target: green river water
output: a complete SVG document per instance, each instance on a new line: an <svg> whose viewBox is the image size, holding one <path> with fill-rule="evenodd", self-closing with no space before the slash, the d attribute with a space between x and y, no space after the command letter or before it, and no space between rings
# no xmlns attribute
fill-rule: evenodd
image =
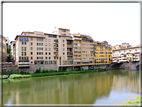
<svg viewBox="0 0 142 107"><path fill-rule="evenodd" d="M16 104L91 104L95 105L108 104L120 104L125 103L122 101L134 100L134 97L139 96L140 96L139 91L139 86L140 80L139 71L116 70L115 70L103 72L95 73L87 73L81 74L67 75L57 76L47 77L31 78L27 79L5 80L3 82L3 104L9 104L7 105Z"/></svg>

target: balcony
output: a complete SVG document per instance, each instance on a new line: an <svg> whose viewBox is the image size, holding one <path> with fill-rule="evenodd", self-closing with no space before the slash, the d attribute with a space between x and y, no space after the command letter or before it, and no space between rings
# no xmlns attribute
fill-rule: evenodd
<svg viewBox="0 0 142 107"><path fill-rule="evenodd" d="M30 67L30 63L29 60L19 60L18 65L18 67Z"/></svg>
<svg viewBox="0 0 142 107"><path fill-rule="evenodd" d="M74 54L72 53L67 53L68 56L72 56Z"/></svg>
<svg viewBox="0 0 142 107"><path fill-rule="evenodd" d="M82 61L78 59L75 59L77 60L73 60L76 61Z"/></svg>
<svg viewBox="0 0 142 107"><path fill-rule="evenodd" d="M67 45L67 48L72 48L72 45Z"/></svg>
<svg viewBox="0 0 142 107"><path fill-rule="evenodd" d="M58 54L54 54L54 56L58 56Z"/></svg>
<svg viewBox="0 0 142 107"><path fill-rule="evenodd" d="M58 50L54 50L54 52L58 52Z"/></svg>
<svg viewBox="0 0 142 107"><path fill-rule="evenodd" d="M74 51L78 51L78 49L74 49Z"/></svg>
<svg viewBox="0 0 142 107"><path fill-rule="evenodd" d="M58 42L58 40L54 40L54 43L57 44Z"/></svg>
<svg viewBox="0 0 142 107"><path fill-rule="evenodd" d="M54 48L58 48L58 45L54 45Z"/></svg>
<svg viewBox="0 0 142 107"><path fill-rule="evenodd" d="M74 38L75 41L75 39L78 40L82 40L82 38Z"/></svg>
<svg viewBox="0 0 142 107"><path fill-rule="evenodd" d="M30 64L30 62L18 62L18 65L25 65Z"/></svg>

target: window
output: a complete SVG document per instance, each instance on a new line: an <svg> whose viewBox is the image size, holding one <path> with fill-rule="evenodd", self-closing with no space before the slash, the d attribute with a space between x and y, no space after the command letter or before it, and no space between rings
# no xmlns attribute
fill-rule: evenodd
<svg viewBox="0 0 142 107"><path fill-rule="evenodd" d="M31 59L33 59L32 56Z"/></svg>
<svg viewBox="0 0 142 107"><path fill-rule="evenodd" d="M33 45L32 41L31 44L32 45Z"/></svg>
<svg viewBox="0 0 142 107"><path fill-rule="evenodd" d="M31 38L31 42L33 39L34 38Z"/></svg>
<svg viewBox="0 0 142 107"><path fill-rule="evenodd" d="M61 30L62 32L66 32L66 30Z"/></svg>
<svg viewBox="0 0 142 107"><path fill-rule="evenodd" d="M49 52L51 50L49 47Z"/></svg>
<svg viewBox="0 0 142 107"><path fill-rule="evenodd" d="M49 45L50 47L50 42Z"/></svg>
<svg viewBox="0 0 142 107"><path fill-rule="evenodd" d="M63 56L63 59L65 59L65 56Z"/></svg>
<svg viewBox="0 0 142 107"><path fill-rule="evenodd" d="M45 39L45 42L47 42L47 39Z"/></svg>
<svg viewBox="0 0 142 107"><path fill-rule="evenodd" d="M23 52L23 48L22 46L22 50Z"/></svg>
<svg viewBox="0 0 142 107"><path fill-rule="evenodd" d="M26 41L25 44L26 46Z"/></svg>
<svg viewBox="0 0 142 107"><path fill-rule="evenodd" d="M85 44L82 44L82 46L85 46Z"/></svg>
<svg viewBox="0 0 142 107"><path fill-rule="evenodd" d="M44 58L47 59L47 58L48 57Z"/></svg>
<svg viewBox="0 0 142 107"><path fill-rule="evenodd" d="M79 43L78 46L81 46Z"/></svg>
<svg viewBox="0 0 142 107"><path fill-rule="evenodd" d="M38 46L38 43L37 44Z"/></svg>
<svg viewBox="0 0 142 107"><path fill-rule="evenodd" d="M81 57L81 55L78 55L78 57Z"/></svg>
<svg viewBox="0 0 142 107"><path fill-rule="evenodd" d="M38 46L37 49L38 51Z"/></svg>
<svg viewBox="0 0 142 107"><path fill-rule="evenodd" d="M85 53L85 51L82 52Z"/></svg>
<svg viewBox="0 0 142 107"><path fill-rule="evenodd" d="M45 43L45 46L47 46L47 43Z"/></svg>
<svg viewBox="0 0 142 107"><path fill-rule="evenodd" d="M137 51L137 49L134 50Z"/></svg>
<svg viewBox="0 0 142 107"><path fill-rule="evenodd" d="M47 52L44 54L47 55Z"/></svg>
<svg viewBox="0 0 142 107"><path fill-rule="evenodd" d="M38 42L38 37L37 40Z"/></svg>
<svg viewBox="0 0 142 107"><path fill-rule="evenodd" d="M64 43L63 46L64 48Z"/></svg>
<svg viewBox="0 0 142 107"><path fill-rule="evenodd" d="M65 55L64 51L63 54L64 55Z"/></svg>
<svg viewBox="0 0 142 107"><path fill-rule="evenodd" d="M45 64L48 64L48 61L45 61Z"/></svg>
<svg viewBox="0 0 142 107"><path fill-rule="evenodd" d="M81 48L78 48L79 51Z"/></svg>
<svg viewBox="0 0 142 107"><path fill-rule="evenodd" d="M21 41L21 37L19 37L20 42Z"/></svg>
<svg viewBox="0 0 142 107"><path fill-rule="evenodd" d="M31 49L32 50L33 50L32 46Z"/></svg>
<svg viewBox="0 0 142 107"><path fill-rule="evenodd" d="M81 48L84 49L85 49L85 47Z"/></svg>
<svg viewBox="0 0 142 107"><path fill-rule="evenodd" d="M58 37L61 38L61 36Z"/></svg>
<svg viewBox="0 0 142 107"><path fill-rule="evenodd" d="M64 43L64 40L63 41Z"/></svg>
<svg viewBox="0 0 142 107"><path fill-rule="evenodd" d="M50 43L50 38L49 41Z"/></svg>
<svg viewBox="0 0 142 107"><path fill-rule="evenodd" d="M26 48L25 46L25 50L26 52Z"/></svg>
<svg viewBox="0 0 142 107"><path fill-rule="evenodd" d="M52 64L52 61L49 61L49 64Z"/></svg>
<svg viewBox="0 0 142 107"><path fill-rule="evenodd" d="M64 51L65 51L64 47L63 50Z"/></svg>
<svg viewBox="0 0 142 107"><path fill-rule="evenodd" d="M37 54L38 56L38 51Z"/></svg>
<svg viewBox="0 0 142 107"><path fill-rule="evenodd" d="M44 49L47 51L47 48Z"/></svg>
<svg viewBox="0 0 142 107"><path fill-rule="evenodd" d="M82 56L85 57L85 55Z"/></svg>
<svg viewBox="0 0 142 107"><path fill-rule="evenodd" d="M50 51L49 54L50 56Z"/></svg>
<svg viewBox="0 0 142 107"><path fill-rule="evenodd" d="M51 59L50 56L49 59Z"/></svg>
<svg viewBox="0 0 142 107"><path fill-rule="evenodd" d="M26 33L23 34L26 35Z"/></svg>
<svg viewBox="0 0 142 107"><path fill-rule="evenodd" d="M31 52L31 56L33 53L34 52Z"/></svg>
<svg viewBox="0 0 142 107"><path fill-rule="evenodd" d="M22 44L23 46L23 41Z"/></svg>

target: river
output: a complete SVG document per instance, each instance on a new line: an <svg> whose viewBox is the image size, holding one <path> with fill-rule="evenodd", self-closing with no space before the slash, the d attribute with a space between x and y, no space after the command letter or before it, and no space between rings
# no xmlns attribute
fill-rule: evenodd
<svg viewBox="0 0 142 107"><path fill-rule="evenodd" d="M113 70L109 71L96 73L87 73L81 74L67 75L57 76L47 77L31 78L27 79L5 80L3 82L3 104L9 104L7 105L16 104L89 104L93 105L114 104L120 104L125 103L122 101L134 100L134 97L139 96L140 96L139 91L139 86L140 80L139 71L117 70Z"/></svg>

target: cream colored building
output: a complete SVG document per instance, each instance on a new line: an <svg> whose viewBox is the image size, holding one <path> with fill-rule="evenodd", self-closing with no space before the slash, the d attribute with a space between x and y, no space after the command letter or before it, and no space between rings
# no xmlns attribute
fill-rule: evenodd
<svg viewBox="0 0 142 107"><path fill-rule="evenodd" d="M16 41L12 41L10 42L11 48L11 55L15 61L16 57Z"/></svg>
<svg viewBox="0 0 142 107"><path fill-rule="evenodd" d="M2 62L6 62L7 56L7 50L6 41L7 41L5 37L4 36L0 36L0 59ZM2 51L2 52L1 53L1 51Z"/></svg>
<svg viewBox="0 0 142 107"><path fill-rule="evenodd" d="M17 35L15 39L16 41L16 64L18 64L20 68L25 66L25 67L29 66L33 64L57 64L57 66L73 66L72 51L72 38L69 34L69 30L67 29L63 29L59 28L59 33L61 33L61 34L53 34L40 32L34 31L36 32L22 32L21 35ZM63 36L62 31L64 34Z"/></svg>

